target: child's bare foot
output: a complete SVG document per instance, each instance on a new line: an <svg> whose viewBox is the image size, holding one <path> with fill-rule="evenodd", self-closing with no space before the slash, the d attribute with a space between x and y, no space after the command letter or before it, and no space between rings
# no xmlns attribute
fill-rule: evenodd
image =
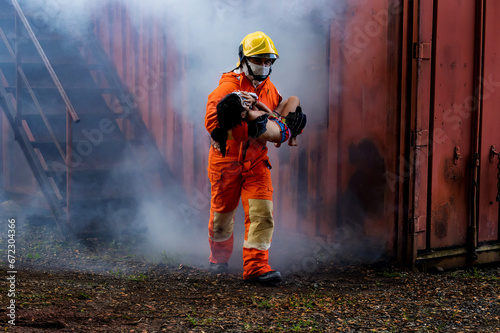
<svg viewBox="0 0 500 333"><path fill-rule="evenodd" d="M297 138L295 137L291 137L288 141L288 145L291 146L295 146L299 145L297 143Z"/></svg>
<svg viewBox="0 0 500 333"><path fill-rule="evenodd" d="M281 143L275 143L275 147L278 148L281 146Z"/></svg>

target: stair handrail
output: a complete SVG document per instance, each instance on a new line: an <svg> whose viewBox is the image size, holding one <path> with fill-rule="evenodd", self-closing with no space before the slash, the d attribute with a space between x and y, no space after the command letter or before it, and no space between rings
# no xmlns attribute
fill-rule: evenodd
<svg viewBox="0 0 500 333"><path fill-rule="evenodd" d="M63 160L66 161L66 155L61 145L56 136L54 131L43 110L33 90L30 85L25 73L20 65L17 70L24 84L28 90L28 92L46 127L53 141ZM13 60L16 56L14 51L9 44L8 40L2 28L0 26L0 40L1 38Z"/></svg>
<svg viewBox="0 0 500 333"><path fill-rule="evenodd" d="M33 43L46 67L60 94L66 105L68 111L72 118L73 122L78 123L80 119L70 100L65 91L47 57L35 34L32 29L17 0L11 0L12 3L17 13L28 33Z"/></svg>
<svg viewBox="0 0 500 333"><path fill-rule="evenodd" d="M68 226L64 222L66 219L66 213L57 203L57 197L55 193L52 189L50 181L45 173L45 171L36 154L25 131L20 131L21 126L16 126L15 121L15 108L13 104L9 99L13 95L7 93L4 87L0 84L0 109L4 109L4 113L14 132L17 142L27 158L27 161L46 198L50 208L54 216L56 223L61 231L62 235L66 238L69 234Z"/></svg>

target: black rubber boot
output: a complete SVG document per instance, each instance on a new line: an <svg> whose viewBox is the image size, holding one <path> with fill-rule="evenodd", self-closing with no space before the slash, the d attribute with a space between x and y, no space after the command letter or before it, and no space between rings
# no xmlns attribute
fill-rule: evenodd
<svg viewBox="0 0 500 333"><path fill-rule="evenodd" d="M228 268L228 263L210 263L209 269L209 272L217 274L226 273Z"/></svg>
<svg viewBox="0 0 500 333"><path fill-rule="evenodd" d="M258 283L264 285L272 286L276 286L280 284L282 280L282 279L281 275L279 271L270 271L258 276L244 280L245 282L250 283Z"/></svg>

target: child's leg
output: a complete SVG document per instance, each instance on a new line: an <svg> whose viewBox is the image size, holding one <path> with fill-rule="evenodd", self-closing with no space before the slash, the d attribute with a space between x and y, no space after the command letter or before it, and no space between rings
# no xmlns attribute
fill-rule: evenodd
<svg viewBox="0 0 500 333"><path fill-rule="evenodd" d="M285 117L291 112L295 112L297 106L300 106L300 101L298 97L296 96L290 96L289 98L281 102L275 110L277 112L283 117Z"/></svg>

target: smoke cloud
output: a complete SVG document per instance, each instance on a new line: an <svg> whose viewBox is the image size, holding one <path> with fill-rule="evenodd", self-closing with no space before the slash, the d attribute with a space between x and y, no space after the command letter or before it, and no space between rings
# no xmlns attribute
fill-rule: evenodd
<svg viewBox="0 0 500 333"><path fill-rule="evenodd" d="M313 109L321 103L324 109L327 97L325 85L327 74L327 36L330 22L344 7L344 0L331 1L319 0L311 2L282 0L269 2L264 0L249 1L235 0L218 0L214 1L190 0L181 2L170 0L123 0L119 2L127 11L133 24L139 27L140 22L163 22L165 34L171 37L178 47L178 52L188 59L187 67L191 106L189 110L197 116L203 115L207 96L216 86L221 74L236 67L238 46L245 35L258 30L263 31L272 38L281 57L273 67L272 79L285 97L293 94L302 96L304 106ZM112 0L98 1L39 0L22 2L23 8L27 6L31 11L36 12L38 26L46 26L65 34L80 34L88 30L91 24L92 16L105 6L117 2Z"/></svg>
<svg viewBox="0 0 500 333"><path fill-rule="evenodd" d="M309 127L325 126L328 107L328 39L330 23L345 7L345 0L319 0L313 1L285 0L269 1L217 0L213 1L193 0L182 1L164 0L123 0L119 2L128 12L132 23L138 29L143 22L162 22L164 33L174 39L179 52L187 59L186 76L189 95L189 111L195 129L204 131L203 120L207 96L217 85L221 74L236 67L238 46L245 35L259 30L272 37L281 58L273 65L272 80L285 98L291 95L299 95L304 112L308 114ZM210 195L208 189L196 189L197 200L186 201L179 196L159 197L153 200L151 196L147 196L140 208L139 224L145 225L151 252L173 251L182 255L199 256L205 260L208 255L207 228ZM97 1L79 0L32 0L20 2L22 6L36 13L38 28L51 29L70 36L83 34L90 29L93 15L105 6L117 2L110 0ZM241 261L241 257L236 249L241 248L243 216L241 206L239 208L235 239L235 252L232 260ZM298 193L307 193L307 189L299 189ZM176 105L176 109L182 110L184 106Z"/></svg>

